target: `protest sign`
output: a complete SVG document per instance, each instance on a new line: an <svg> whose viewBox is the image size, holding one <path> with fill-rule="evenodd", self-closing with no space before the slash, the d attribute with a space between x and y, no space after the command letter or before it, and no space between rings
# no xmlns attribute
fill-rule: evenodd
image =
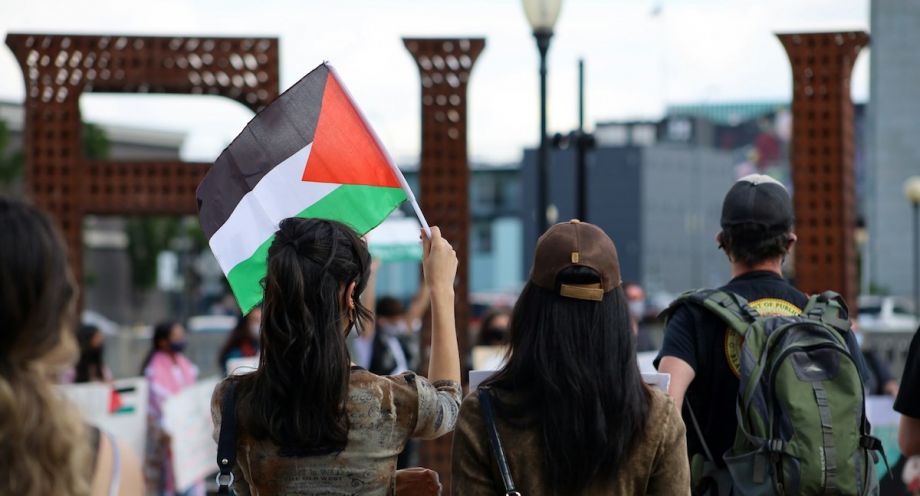
<svg viewBox="0 0 920 496"><path fill-rule="evenodd" d="M210 378L198 382L165 401L163 412L163 428L170 434L174 473L177 490L184 491L210 474L216 472L216 444L212 439L213 425L210 410L210 402L213 391L218 382L218 378Z"/></svg>
<svg viewBox="0 0 920 496"><path fill-rule="evenodd" d="M86 422L111 434L135 453L142 460L145 454L147 421L148 391L147 381L142 377L117 380L112 383L85 383L61 385L60 389L71 403L75 405Z"/></svg>

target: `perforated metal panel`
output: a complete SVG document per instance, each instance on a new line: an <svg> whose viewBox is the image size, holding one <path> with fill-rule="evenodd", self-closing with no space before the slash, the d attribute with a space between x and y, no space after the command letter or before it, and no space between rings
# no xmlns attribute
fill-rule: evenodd
<svg viewBox="0 0 920 496"><path fill-rule="evenodd" d="M796 284L810 294L832 289L842 294L855 310L858 293L858 252L855 237L857 208L856 203L854 159L854 122L850 83L852 68L860 50L869 43L868 33L857 32L778 34L790 60L793 76L793 103L792 171L797 234L799 238L795 253Z"/></svg>
<svg viewBox="0 0 920 496"><path fill-rule="evenodd" d="M84 92L201 94L219 95L236 100L256 112L278 95L278 42L274 38L136 37L132 36L9 34L6 39L22 69L26 86L24 147L26 192L37 205L52 214L62 227L77 280L82 282L81 230L83 216L87 214L192 214L196 213L195 190L210 163L90 161L82 155L80 143L81 122L79 99Z"/></svg>
<svg viewBox="0 0 920 496"><path fill-rule="evenodd" d="M484 39L422 39L406 38L403 43L414 57L420 71L422 103L421 107L422 133L420 172L421 205L429 222L440 227L443 234L456 249L459 261L456 290L456 322L461 357L466 357L469 349L468 336L469 321L468 282L470 212L469 207L469 171L467 153L467 116L466 95L467 85L474 63L486 44ZM450 488L450 463L451 435L421 444L420 465L438 471L445 488ZM427 367L431 338L430 323L426 322L422 338L422 367ZM467 373L465 367L462 373L465 382Z"/></svg>

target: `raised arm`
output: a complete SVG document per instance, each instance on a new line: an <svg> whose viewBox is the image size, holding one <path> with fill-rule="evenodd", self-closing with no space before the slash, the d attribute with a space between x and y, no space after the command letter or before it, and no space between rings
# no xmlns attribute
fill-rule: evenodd
<svg viewBox="0 0 920 496"><path fill-rule="evenodd" d="M423 267L425 281L431 295L431 312L432 318L431 351L428 373L429 380L433 382L444 380L459 383L461 379L459 353L455 323L454 304L454 283L458 263L456 253L448 242L442 237L438 227L431 227L432 238L430 239L423 235L423 250L424 254Z"/></svg>

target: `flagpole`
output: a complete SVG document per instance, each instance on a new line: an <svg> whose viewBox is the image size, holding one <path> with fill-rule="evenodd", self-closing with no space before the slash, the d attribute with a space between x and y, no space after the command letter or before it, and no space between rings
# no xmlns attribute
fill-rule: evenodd
<svg viewBox="0 0 920 496"><path fill-rule="evenodd" d="M327 62L324 62L331 75L336 78L340 86L351 103L352 107L356 109L369 133L374 139L378 146L382 151L391 169L397 178L411 205L428 238L431 239L431 229L416 199L414 194L401 171L369 122L366 116L357 104L345 85L342 82L333 66Z"/></svg>

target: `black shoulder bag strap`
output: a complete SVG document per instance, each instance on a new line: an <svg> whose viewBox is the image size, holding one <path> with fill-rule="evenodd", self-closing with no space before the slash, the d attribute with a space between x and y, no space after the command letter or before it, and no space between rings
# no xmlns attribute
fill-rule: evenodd
<svg viewBox="0 0 920 496"><path fill-rule="evenodd" d="M231 486L235 480L232 470L236 462L236 455L238 434L235 405L236 387L236 381L229 380L223 396L221 406L221 422L217 450L217 462L219 470L216 480L218 487L217 495L229 495Z"/></svg>
<svg viewBox="0 0 920 496"><path fill-rule="evenodd" d="M497 428L495 422L491 400L490 387L480 387L478 390L478 395L480 402L480 406L485 422L489 441L492 451L497 463L505 490L505 496L521 496L521 493L516 490Z"/></svg>

